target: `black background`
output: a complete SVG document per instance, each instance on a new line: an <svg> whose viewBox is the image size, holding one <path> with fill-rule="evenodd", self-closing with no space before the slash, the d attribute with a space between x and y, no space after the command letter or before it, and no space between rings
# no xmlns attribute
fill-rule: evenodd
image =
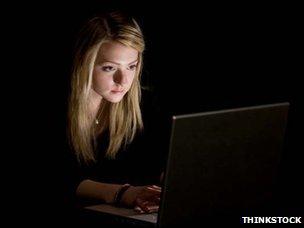
<svg viewBox="0 0 304 228"><path fill-rule="evenodd" d="M23 219L33 222L43 218L54 221L65 213L60 178L65 168L61 160L62 147L65 130L65 115L73 48L77 33L85 20L93 14L108 8L123 9L133 14L141 26L146 40L145 62L143 76L143 83L152 86L160 99L162 108L169 114L189 113L276 102L290 102L290 112L284 152L280 171L279 192L282 202L293 213L303 212L303 197L301 185L303 170L303 146L302 142L303 114L303 99L300 94L302 84L300 80L303 75L303 48L301 31L303 18L296 5L262 4L207 4L173 3L124 1L90 1L92 2L63 4L57 3L14 3L8 8L2 21L5 25L3 29L4 47L9 50L4 56L5 81L1 84L4 92L5 112L11 120L3 123L9 127L6 133L9 157L3 159L6 190L13 195L8 198L9 210L18 217L20 211Z"/></svg>

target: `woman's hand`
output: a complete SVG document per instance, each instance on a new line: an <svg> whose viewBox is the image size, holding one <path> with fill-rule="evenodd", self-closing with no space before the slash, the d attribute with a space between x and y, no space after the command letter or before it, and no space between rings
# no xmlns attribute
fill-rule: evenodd
<svg viewBox="0 0 304 228"><path fill-rule="evenodd" d="M127 206L132 207L137 211L141 213L148 213L157 212L159 208L161 189L160 187L155 185L150 185L152 186L132 186L123 194L122 199L122 203Z"/></svg>

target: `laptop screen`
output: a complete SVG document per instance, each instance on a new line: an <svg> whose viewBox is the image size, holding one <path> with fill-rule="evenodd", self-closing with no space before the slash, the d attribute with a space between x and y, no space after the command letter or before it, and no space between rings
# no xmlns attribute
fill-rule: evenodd
<svg viewBox="0 0 304 228"><path fill-rule="evenodd" d="M158 221L161 227L186 223L204 218L232 216L231 218L239 219L241 215L247 215L271 208L272 197L274 189L276 174L283 142L289 104L283 103L266 105L186 115L174 116L171 135L170 148L165 175L162 197Z"/></svg>

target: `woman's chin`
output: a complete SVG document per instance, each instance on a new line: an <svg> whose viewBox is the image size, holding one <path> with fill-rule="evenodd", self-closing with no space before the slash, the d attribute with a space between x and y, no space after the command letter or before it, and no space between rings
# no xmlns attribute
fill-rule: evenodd
<svg viewBox="0 0 304 228"><path fill-rule="evenodd" d="M123 96L119 97L112 97L104 98L109 102L114 103L118 103L122 100Z"/></svg>

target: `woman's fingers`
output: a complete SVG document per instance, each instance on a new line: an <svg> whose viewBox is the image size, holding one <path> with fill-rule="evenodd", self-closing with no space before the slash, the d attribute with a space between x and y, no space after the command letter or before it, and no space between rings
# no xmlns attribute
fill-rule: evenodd
<svg viewBox="0 0 304 228"><path fill-rule="evenodd" d="M150 213L157 212L159 210L159 206L154 204L155 205L150 205L146 204L146 205L137 206L133 209L137 212L140 213Z"/></svg>
<svg viewBox="0 0 304 228"><path fill-rule="evenodd" d="M152 186L148 186L147 189L153 191L161 193L161 188L157 186L153 185Z"/></svg>
<svg viewBox="0 0 304 228"><path fill-rule="evenodd" d="M159 206L157 205L152 205L154 206L149 206L147 207L149 211L149 213L157 212L159 210Z"/></svg>
<svg viewBox="0 0 304 228"><path fill-rule="evenodd" d="M139 207L140 206L135 206L134 210L137 212L143 214L141 213L145 213L146 212Z"/></svg>
<svg viewBox="0 0 304 228"><path fill-rule="evenodd" d="M152 185L152 187L157 189L161 190L161 187L156 185Z"/></svg>
<svg viewBox="0 0 304 228"><path fill-rule="evenodd" d="M134 209L136 212L141 214L146 213L153 213L158 211L159 210L159 206L155 206L157 205L153 206L149 206L146 211L142 209L138 206L137 205Z"/></svg>
<svg viewBox="0 0 304 228"><path fill-rule="evenodd" d="M154 185L150 185L152 186L146 186L141 193L140 193L135 201L135 206L134 210L140 213L148 213L157 212L159 208L160 197L161 191L161 187Z"/></svg>
<svg viewBox="0 0 304 228"><path fill-rule="evenodd" d="M145 212L149 212L149 208L148 207L149 201L145 201L138 199L137 202L137 204L140 208L142 210Z"/></svg>
<svg viewBox="0 0 304 228"><path fill-rule="evenodd" d="M145 213L149 213L158 211L159 206L158 203L150 201L137 200L137 205L134 209L139 212L141 213L143 212Z"/></svg>
<svg viewBox="0 0 304 228"><path fill-rule="evenodd" d="M161 188L157 186L148 186L143 193L141 197L146 200L149 201L159 204L160 200L161 192Z"/></svg>

